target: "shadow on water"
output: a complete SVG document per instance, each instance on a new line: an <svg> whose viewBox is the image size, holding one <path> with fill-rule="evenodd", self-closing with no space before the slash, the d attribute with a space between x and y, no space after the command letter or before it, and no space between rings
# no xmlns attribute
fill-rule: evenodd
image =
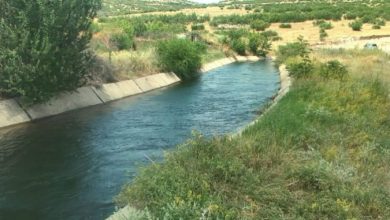
<svg viewBox="0 0 390 220"><path fill-rule="evenodd" d="M0 130L0 219L103 219L114 211L113 198L124 184L132 179L136 173L138 167L149 163L148 157L154 160L161 160L163 151L169 149L190 137L192 130L197 130L208 136L235 132L256 117L256 110L273 96L278 88L279 77L276 68L268 61L254 63L232 64L213 70L193 81L179 84L163 89L103 105L77 111L20 126Z"/></svg>

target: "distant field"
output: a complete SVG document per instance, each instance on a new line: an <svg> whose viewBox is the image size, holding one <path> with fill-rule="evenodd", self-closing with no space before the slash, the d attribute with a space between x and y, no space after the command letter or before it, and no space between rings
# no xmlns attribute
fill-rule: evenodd
<svg viewBox="0 0 390 220"><path fill-rule="evenodd" d="M325 40L324 43L334 42L339 41L350 40L353 38L365 37L369 36L390 35L390 23L387 24L380 29L372 29L371 25L367 24L363 25L362 31L353 31L348 25L351 21L344 20L340 21L331 21L334 28L327 30L328 36ZM274 42L274 46L275 46L296 40L301 34L311 44L315 44L320 42L319 37L319 28L313 25L313 21L305 21L307 22L291 23L292 27L291 29L287 29L279 28L279 23L275 23L270 26L269 30L273 30L279 33L279 34L283 39L280 41Z"/></svg>
<svg viewBox="0 0 390 220"><path fill-rule="evenodd" d="M249 13L248 11L243 8L235 9L230 9L212 6L213 7L201 8L190 8L180 9L176 11L160 11L141 13L135 13L128 15L119 15L118 17L125 17L129 16L129 17L133 16L148 15L172 15L180 13L189 14L195 13L199 15L208 15L211 17L219 16L224 15L228 15L237 14L241 15ZM112 17L116 17L118 16L109 16Z"/></svg>

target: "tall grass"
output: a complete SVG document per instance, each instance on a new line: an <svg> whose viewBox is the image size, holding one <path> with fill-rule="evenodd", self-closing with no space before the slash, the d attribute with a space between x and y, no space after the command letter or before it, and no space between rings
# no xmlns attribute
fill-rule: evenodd
<svg viewBox="0 0 390 220"><path fill-rule="evenodd" d="M367 78L355 77L352 71L353 77L341 81L322 78L318 76L296 80L290 92L271 110L254 125L246 129L242 135L234 138L226 136L209 139L196 135L173 151L166 154L165 161L143 168L133 182L125 187L117 199L119 204L129 204L140 209L147 209L152 216L161 219L322 219L390 219L390 107L389 92L381 82Z"/></svg>
<svg viewBox="0 0 390 220"><path fill-rule="evenodd" d="M125 51L113 52L111 58L111 62L108 53L104 53L100 55L105 61L111 63L114 69L114 73L119 80L135 78L160 72L155 52L153 48L149 48L141 51Z"/></svg>
<svg viewBox="0 0 390 220"><path fill-rule="evenodd" d="M348 68L350 72L352 72L354 77L366 77L380 80L386 83L390 84L390 55L380 50L376 50L340 49L323 49L314 51L314 56L317 60L322 62L336 59L345 64Z"/></svg>

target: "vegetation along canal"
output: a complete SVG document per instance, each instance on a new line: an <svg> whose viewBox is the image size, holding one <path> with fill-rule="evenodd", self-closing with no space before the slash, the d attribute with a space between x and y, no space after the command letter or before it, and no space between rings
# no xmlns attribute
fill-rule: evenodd
<svg viewBox="0 0 390 220"><path fill-rule="evenodd" d="M82 110L24 125L0 130L0 219L103 219L114 211L113 197L119 193L121 187L135 175L138 167L153 161L161 160L164 150L167 150L191 137L191 131L196 130L206 135L233 133L247 124L256 117L256 113L262 105L268 102L270 97L275 94L279 86L279 74L270 60L253 63L235 63L210 71L191 83L183 83L161 90L125 99L105 105Z"/></svg>

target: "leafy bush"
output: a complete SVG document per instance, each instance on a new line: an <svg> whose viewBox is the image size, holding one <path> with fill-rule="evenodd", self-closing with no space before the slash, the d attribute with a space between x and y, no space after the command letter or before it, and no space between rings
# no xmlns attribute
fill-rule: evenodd
<svg viewBox="0 0 390 220"><path fill-rule="evenodd" d="M100 1L96 0L79 1L75 0L61 1L50 1L50 4L43 0L32 1L26 0L18 1L0 1L0 93L5 93L11 96L21 96L29 103L43 102L60 92L73 90L85 84L85 77L91 65L93 56L87 48L92 35L91 21L96 16L96 12L100 7Z"/></svg>
<svg viewBox="0 0 390 220"><path fill-rule="evenodd" d="M144 36L147 31L147 27L145 23L141 21L137 20L136 20L131 23L133 27L134 33L134 35L138 37L143 36Z"/></svg>
<svg viewBox="0 0 390 220"><path fill-rule="evenodd" d="M288 64L287 67L286 67L289 72L289 76L290 75L295 78L307 78L313 75L314 67L314 66L310 60L308 59L304 59L301 61L299 61Z"/></svg>
<svg viewBox="0 0 390 220"><path fill-rule="evenodd" d="M292 27L290 23L283 23L278 26L281 28L291 28Z"/></svg>
<svg viewBox="0 0 390 220"><path fill-rule="evenodd" d="M251 28L256 30L259 31L263 31L270 26L270 23L268 23L262 20L256 20L254 21L250 24L250 26Z"/></svg>
<svg viewBox="0 0 390 220"><path fill-rule="evenodd" d="M331 22L327 22L324 20L317 20L313 22L314 27L315 26L317 26L321 29L328 30L328 29L332 29L333 27L332 23Z"/></svg>
<svg viewBox="0 0 390 220"><path fill-rule="evenodd" d="M320 34L320 40L322 41L326 40L325 39L328 35L325 30L326 29L322 29L321 27L319 34Z"/></svg>
<svg viewBox="0 0 390 220"><path fill-rule="evenodd" d="M198 24L193 24L191 27L192 31L206 30L205 29L205 27L203 23L196 23Z"/></svg>
<svg viewBox="0 0 390 220"><path fill-rule="evenodd" d="M248 46L250 51L254 54L260 56L266 56L271 49L271 44L266 36L257 34L253 34L249 37L249 41Z"/></svg>
<svg viewBox="0 0 390 220"><path fill-rule="evenodd" d="M363 25L362 21L358 20L356 20L352 22L348 25L352 28L352 30L356 31L360 31Z"/></svg>
<svg viewBox="0 0 390 220"><path fill-rule="evenodd" d="M159 57L159 61L164 70L167 71L176 73L181 79L186 80L190 79L196 76L198 71L201 66L201 50L199 46L193 42L185 39L171 39L173 40L160 41L157 47L157 52Z"/></svg>
<svg viewBox="0 0 390 220"><path fill-rule="evenodd" d="M133 40L128 34L124 33L116 33L118 34L113 34L110 39L112 45L113 45L119 50L127 50L132 48L133 46Z"/></svg>
<svg viewBox="0 0 390 220"><path fill-rule="evenodd" d="M303 57L307 56L310 52L310 50L308 42L306 41L301 37L299 37L297 42L289 43L288 44L279 46L279 47L276 53L277 57L275 61L278 65L279 64L286 62L288 58L296 57L298 56Z"/></svg>
<svg viewBox="0 0 390 220"><path fill-rule="evenodd" d="M343 80L344 79L348 76L348 71L345 65L336 60L332 60L325 63L320 66L320 74L323 78L328 79L332 78L335 79Z"/></svg>
<svg viewBox="0 0 390 220"><path fill-rule="evenodd" d="M231 41L231 47L234 51L240 55L245 55L246 53L246 45L244 41L245 40L239 39L235 39Z"/></svg>

